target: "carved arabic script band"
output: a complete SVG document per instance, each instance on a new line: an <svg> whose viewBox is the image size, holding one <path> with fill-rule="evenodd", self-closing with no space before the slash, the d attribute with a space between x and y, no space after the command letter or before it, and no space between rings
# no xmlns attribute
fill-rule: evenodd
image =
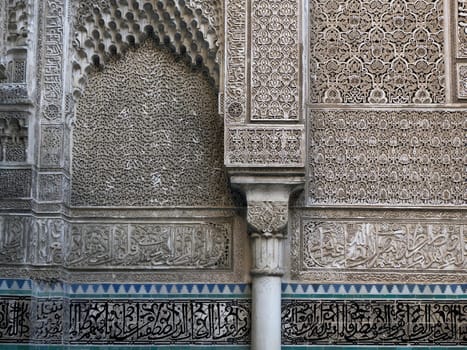
<svg viewBox="0 0 467 350"><path fill-rule="evenodd" d="M176 342L178 344L247 344L249 340L250 326L250 302L245 300L130 300L126 299L114 300L71 300L67 307L61 299L32 299L28 297L3 297L0 301L0 343L33 342L61 343L65 325L69 324L69 330L65 329L66 337L71 344L101 343L124 344L168 344ZM66 306L69 319L65 321L64 312Z"/></svg>
<svg viewBox="0 0 467 350"><path fill-rule="evenodd" d="M386 345L401 344L415 344L454 345L467 344L467 331L465 324L467 313L467 303L463 301L444 301L440 302L429 300L423 301L383 300L328 300L324 301L288 300L282 304L282 330L283 344L382 344Z"/></svg>

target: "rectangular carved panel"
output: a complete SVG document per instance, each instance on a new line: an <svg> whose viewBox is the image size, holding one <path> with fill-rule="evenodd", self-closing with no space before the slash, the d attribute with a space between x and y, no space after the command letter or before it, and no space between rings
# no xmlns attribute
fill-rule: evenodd
<svg viewBox="0 0 467 350"><path fill-rule="evenodd" d="M16 297L0 296L0 343L24 343L29 341L31 330L31 323L30 319L31 313L31 301L29 297L24 297L16 296Z"/></svg>
<svg viewBox="0 0 467 350"><path fill-rule="evenodd" d="M246 120L247 72L246 66L247 46L247 27L246 0L226 0L225 6L226 26L226 64L225 91L225 104L224 108L227 120L233 122L242 122Z"/></svg>
<svg viewBox="0 0 467 350"><path fill-rule="evenodd" d="M36 265L59 265L63 264L63 246L69 242L65 242L65 232L67 223L59 218L36 218L32 220L31 227L31 237L29 237L28 241L30 245L29 254L29 262L30 262Z"/></svg>
<svg viewBox="0 0 467 350"><path fill-rule="evenodd" d="M28 137L28 117L26 113L16 112L0 112L0 162L25 162L27 159Z"/></svg>
<svg viewBox="0 0 467 350"><path fill-rule="evenodd" d="M467 124L467 118L464 112L436 111L396 111L336 110L316 111L310 113L308 121L308 181L307 186L308 204L352 204L431 205L465 205L467 201L467 193L465 189L465 128Z"/></svg>
<svg viewBox="0 0 467 350"><path fill-rule="evenodd" d="M328 345L332 344L393 345L462 345L467 341L467 333L465 327L465 320L467 316L467 302L460 300L437 301L433 300L325 300L321 301L299 300L284 300L282 307L282 334L283 344L299 345L312 344L319 344Z"/></svg>
<svg viewBox="0 0 467 350"><path fill-rule="evenodd" d="M24 263L25 261L27 250L27 244L31 221L30 217L16 216L0 216L0 263L11 264L17 264Z"/></svg>
<svg viewBox="0 0 467 350"><path fill-rule="evenodd" d="M310 71L310 102L331 104L335 103L378 104L441 103L445 102L443 43L443 1L439 0L373 1L369 0L339 1L309 0L310 16L309 31L310 45L309 49Z"/></svg>
<svg viewBox="0 0 467 350"><path fill-rule="evenodd" d="M233 244L232 227L231 223L201 223L181 224L162 223L146 224L76 224L71 225L68 250L66 256L66 265L71 268L124 268L133 267L153 269L231 269Z"/></svg>
<svg viewBox="0 0 467 350"><path fill-rule="evenodd" d="M61 102L63 90L63 81L62 77L63 63L63 22L65 17L64 0L45 0L40 5L40 13L38 17L40 21L39 46L39 52L38 63L39 61L38 73L40 77L41 91L41 105L42 109L41 114L41 118L48 121L60 121L62 117L61 114L62 109Z"/></svg>
<svg viewBox="0 0 467 350"><path fill-rule="evenodd" d="M64 131L62 126L52 125L41 125L41 140L40 159L40 163L41 167L60 167L61 160L61 156L64 149L63 138Z"/></svg>
<svg viewBox="0 0 467 350"><path fill-rule="evenodd" d="M31 169L0 169L0 199L13 198L31 198Z"/></svg>
<svg viewBox="0 0 467 350"><path fill-rule="evenodd" d="M304 148L304 131L302 126L277 127L271 126L251 126L249 127L229 127L227 131L225 162L229 166L289 166L298 167L303 166Z"/></svg>
<svg viewBox="0 0 467 350"><path fill-rule="evenodd" d="M299 21L300 6L298 0L253 0L251 19L252 23L251 38L252 42L251 85L252 89L251 100L252 111L251 120L299 120L299 70L300 60L299 39L298 35L300 26Z"/></svg>
<svg viewBox="0 0 467 350"><path fill-rule="evenodd" d="M303 224L303 269L309 269L330 267L348 269L387 269L410 270L414 269L449 270L456 270L461 271L467 268L467 263L465 247L467 235L467 225L417 222L403 222L339 221L310 221L306 220Z"/></svg>
<svg viewBox="0 0 467 350"><path fill-rule="evenodd" d="M463 0L457 0L456 27L456 46L457 50L456 55L457 58L467 58L467 1Z"/></svg>
<svg viewBox="0 0 467 350"><path fill-rule="evenodd" d="M96 300L72 300L70 307L70 344L102 343L123 344L186 344L244 344L248 342L250 326L250 306L248 301L198 300L156 300L120 300L116 301Z"/></svg>
<svg viewBox="0 0 467 350"><path fill-rule="evenodd" d="M419 282L465 282L465 271L467 267L467 224L464 211L445 212L441 211L373 210L317 210L313 209L301 210L296 209L291 220L291 263L293 276L299 280L360 282L365 281L414 283Z"/></svg>

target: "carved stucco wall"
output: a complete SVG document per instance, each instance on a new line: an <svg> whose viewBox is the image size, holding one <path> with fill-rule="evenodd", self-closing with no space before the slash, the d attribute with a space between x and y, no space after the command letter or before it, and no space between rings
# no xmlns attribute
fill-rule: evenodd
<svg viewBox="0 0 467 350"><path fill-rule="evenodd" d="M466 154L465 150L467 121L462 105L453 103L458 96L453 77L460 72L456 60L445 54L446 48L457 47L456 58L462 58L462 21L452 19L448 14L464 7L463 3L436 1L329 1L309 0L308 5L308 99L306 120L307 150L305 196L296 202L290 229L292 277L302 281L395 282L399 281L460 282L465 281L466 260L465 209L467 198L465 178Z"/></svg>
<svg viewBox="0 0 467 350"><path fill-rule="evenodd" d="M119 199L121 204L156 207L160 210L128 208L87 209L82 206L107 204L116 197L100 189L99 196L86 200L74 193L80 208L68 209L71 165L70 132L75 117L74 102L87 87L87 76L99 81L107 68L119 77L118 67L132 55L147 59L156 54L132 49L151 35L199 68L203 66L219 92L219 106L226 122L225 161L230 168L298 173L306 166L306 189L302 199L295 201L289 230L290 264L286 277L299 283L283 284L282 332L285 345L367 344L465 346L465 272L467 252L465 178L465 101L467 97L465 1L418 0L288 1L111 0L107 1L67 0L10 0L1 2L0 59L0 203L0 258L2 276L9 279L0 281L0 316L8 315L0 326L3 342L60 343L69 338L79 347L90 340L125 345L175 342L226 345L234 341L245 349L249 341L249 297L246 285L223 284L247 280L248 256L246 226L234 211L214 208L231 205L220 196L206 207L170 211L152 201L159 176L150 177L149 192ZM173 331L155 331L146 321L155 319L155 309L165 311ZM127 116L145 125L144 109L136 109L132 115L115 111L115 120ZM214 91L203 90L207 101L199 110L214 110ZM134 323L128 323L124 315L135 317L149 305L154 308ZM222 284L174 284L179 281L214 281ZM78 318L94 318L102 326L97 331L92 322L83 324ZM133 132L126 123L111 137ZM81 159L98 163L101 159L94 159L89 149ZM80 151L88 145L84 126ZM139 139L136 151L145 150L146 141ZM208 83L200 74L196 84ZM83 283L57 283L56 279ZM212 161L220 156L209 152Z"/></svg>

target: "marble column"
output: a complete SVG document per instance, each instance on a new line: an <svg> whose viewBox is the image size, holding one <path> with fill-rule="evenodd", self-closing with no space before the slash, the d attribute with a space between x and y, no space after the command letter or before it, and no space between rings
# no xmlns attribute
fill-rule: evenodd
<svg viewBox="0 0 467 350"><path fill-rule="evenodd" d="M290 193L301 183L301 179L281 178L243 178L231 177L233 184L239 185L245 193L248 207L247 214L251 241L252 257L252 316L251 349L256 350L281 350L281 286L283 271L283 246L286 233L288 217L288 202Z"/></svg>

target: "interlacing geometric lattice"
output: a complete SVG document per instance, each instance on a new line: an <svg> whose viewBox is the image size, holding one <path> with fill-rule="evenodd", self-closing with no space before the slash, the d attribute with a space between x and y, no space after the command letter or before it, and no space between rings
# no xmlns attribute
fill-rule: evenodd
<svg viewBox="0 0 467 350"><path fill-rule="evenodd" d="M445 102L443 44L443 1L409 0L382 1L378 0L334 0L330 1L310 0L310 103L367 103L378 104L441 103Z"/></svg>

